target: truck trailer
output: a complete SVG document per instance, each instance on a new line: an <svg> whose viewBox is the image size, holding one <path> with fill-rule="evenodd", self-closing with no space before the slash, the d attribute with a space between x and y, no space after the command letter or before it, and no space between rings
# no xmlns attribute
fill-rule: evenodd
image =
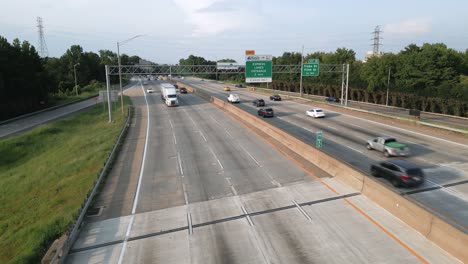
<svg viewBox="0 0 468 264"><path fill-rule="evenodd" d="M172 84L168 83L163 83L160 85L161 89L161 97L167 106L176 106L179 104L177 96L176 89Z"/></svg>

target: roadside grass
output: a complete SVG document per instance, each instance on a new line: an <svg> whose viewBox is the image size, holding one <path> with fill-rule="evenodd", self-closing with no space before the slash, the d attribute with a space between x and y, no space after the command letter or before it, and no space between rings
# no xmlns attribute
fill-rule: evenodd
<svg viewBox="0 0 468 264"><path fill-rule="evenodd" d="M0 263L40 263L41 259L51 242L62 235L77 216L80 208L93 184L124 124L127 114L122 115L120 108L114 109L114 120L113 124L108 123L108 111L103 109L102 105L98 105L83 112L50 124L44 125L17 136L0 140ZM125 97L126 109L130 101L129 97Z"/></svg>

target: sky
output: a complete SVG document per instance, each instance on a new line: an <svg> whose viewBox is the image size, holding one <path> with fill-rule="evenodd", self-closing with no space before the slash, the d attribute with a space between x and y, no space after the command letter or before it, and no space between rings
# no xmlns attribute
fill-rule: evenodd
<svg viewBox="0 0 468 264"><path fill-rule="evenodd" d="M15 38L28 41L38 47L37 17L42 17L46 42L50 57L59 57L72 45L81 45L85 51L97 52L101 49L117 50L116 44L138 35L144 35L120 46L121 53L136 55L157 63L174 64L192 54L211 60L230 58L243 64L246 50L255 50L256 54L279 56L285 52L301 52L303 45L305 54L321 51L329 52L341 47L355 50L357 59L363 59L366 51L372 50L372 33L377 25L383 31L380 50L384 52L398 52L411 43L419 45L426 43L445 43L448 47L462 51L468 48L468 1L464 0L403 0L381 1L353 0L318 1L314 0L166 0L135 0L131 1L111 0L17 0L2 2L2 14L0 18L0 36L6 37L10 43Z"/></svg>

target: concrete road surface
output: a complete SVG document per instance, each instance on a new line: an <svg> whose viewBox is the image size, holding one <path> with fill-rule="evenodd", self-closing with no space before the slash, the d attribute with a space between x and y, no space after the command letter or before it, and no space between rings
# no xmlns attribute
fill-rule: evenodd
<svg viewBox="0 0 468 264"><path fill-rule="evenodd" d="M125 144L138 144L145 141L145 146L139 154L129 148L128 159L119 161L128 165L141 162L141 170L121 170L121 180L111 181L118 193L96 204L104 208L99 216L88 217L87 222L67 259L67 263L291 263L417 263L424 261L435 263L459 263L458 261L365 197L331 178L316 178L304 171L270 145L206 101L192 94L180 95L180 107L167 107L162 103L159 92L144 95L143 87L135 87L131 95L136 108L141 109L141 119ZM130 209L124 211L118 201L128 204ZM130 152L139 157L136 162L130 157ZM132 191L135 195L133 200L126 198ZM146 130L145 137L136 136ZM109 213L115 211L122 215ZM153 81L154 88L159 89Z"/></svg>

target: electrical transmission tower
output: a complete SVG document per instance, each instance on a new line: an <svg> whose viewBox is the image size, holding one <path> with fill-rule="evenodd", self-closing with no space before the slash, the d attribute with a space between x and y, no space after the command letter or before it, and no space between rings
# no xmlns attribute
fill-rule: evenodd
<svg viewBox="0 0 468 264"><path fill-rule="evenodd" d="M48 51L44 35L44 31L43 28L44 28L41 17L37 17L37 23L39 38L39 55L42 57L48 57Z"/></svg>
<svg viewBox="0 0 468 264"><path fill-rule="evenodd" d="M371 44L373 47L373 56L380 56L380 45L382 45L383 44L379 41L383 38L380 37L380 33L383 33L383 31L381 31L379 26L376 26L374 32L370 33L374 35L374 38L370 40L373 40L373 44Z"/></svg>

